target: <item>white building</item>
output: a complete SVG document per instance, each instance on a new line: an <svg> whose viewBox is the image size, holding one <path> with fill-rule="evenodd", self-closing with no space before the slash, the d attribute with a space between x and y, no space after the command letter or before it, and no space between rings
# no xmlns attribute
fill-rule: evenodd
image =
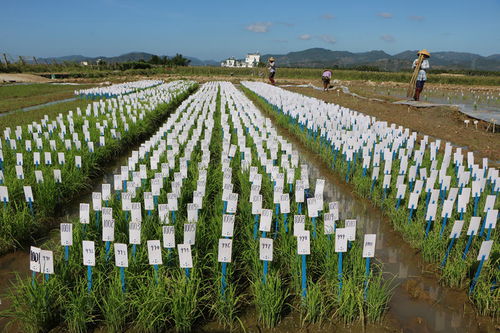
<svg viewBox="0 0 500 333"><path fill-rule="evenodd" d="M233 67L248 68L257 67L260 61L260 54L258 53L250 53L252 54L247 54L245 60L238 60L233 57L231 57L221 62L221 67Z"/></svg>

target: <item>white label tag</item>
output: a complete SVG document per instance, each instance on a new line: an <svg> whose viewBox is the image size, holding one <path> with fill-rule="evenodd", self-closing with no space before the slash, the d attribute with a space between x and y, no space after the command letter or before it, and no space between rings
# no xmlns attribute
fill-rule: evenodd
<svg viewBox="0 0 500 333"><path fill-rule="evenodd" d="M273 239L271 238L260 238L259 255L260 260L267 261L272 261L273 259Z"/></svg>
<svg viewBox="0 0 500 333"><path fill-rule="evenodd" d="M41 253L41 249L36 247L31 246L30 249L30 270L34 272L40 272L41 268L41 257L40 259Z"/></svg>
<svg viewBox="0 0 500 333"><path fill-rule="evenodd" d="M345 220L345 228L347 232L346 234L347 236L347 240L349 241L353 241L355 240L356 232L356 220L352 219L350 220Z"/></svg>
<svg viewBox="0 0 500 333"><path fill-rule="evenodd" d="M90 222L90 209L89 204L85 203L80 203L80 223L87 224L91 223Z"/></svg>
<svg viewBox="0 0 500 333"><path fill-rule="evenodd" d="M296 237L297 239L297 254L302 255L310 255L310 232L306 230L303 230L301 234Z"/></svg>
<svg viewBox="0 0 500 333"><path fill-rule="evenodd" d="M223 215L222 226L222 236L227 237L233 237L234 229L235 215L231 215L225 214Z"/></svg>
<svg viewBox="0 0 500 333"><path fill-rule="evenodd" d="M489 257L493 243L493 240L488 240L490 241L483 241L481 245L477 259L478 261L482 260L483 256L485 261L489 259Z"/></svg>
<svg viewBox="0 0 500 333"><path fill-rule="evenodd" d="M336 229L335 238L335 252L346 252L347 250L347 242L348 240L347 235L348 231L347 228L338 228Z"/></svg>
<svg viewBox="0 0 500 333"><path fill-rule="evenodd" d="M54 268L53 251L41 250L40 254L41 260L41 268L40 272L44 274L54 274Z"/></svg>
<svg viewBox="0 0 500 333"><path fill-rule="evenodd" d="M175 227L173 226L163 226L162 230L163 238L163 247L166 248L175 248Z"/></svg>
<svg viewBox="0 0 500 333"><path fill-rule="evenodd" d="M184 224L184 244L194 245L195 244L196 236L196 224L194 223L190 224Z"/></svg>
<svg viewBox="0 0 500 333"><path fill-rule="evenodd" d="M61 223L60 226L60 231L61 245L64 246L72 246L73 244L73 235L72 230L73 232L72 224L70 223Z"/></svg>
<svg viewBox="0 0 500 333"><path fill-rule="evenodd" d="M375 250L376 246L376 234L365 234L364 237L363 254L363 258L370 258L374 257Z"/></svg>
<svg viewBox="0 0 500 333"><path fill-rule="evenodd" d="M454 238L459 238L464 222L463 220L456 220L453 225L451 232L449 236L450 239L456 237Z"/></svg>
<svg viewBox="0 0 500 333"><path fill-rule="evenodd" d="M130 222L129 225L129 244L141 244L141 223L139 222Z"/></svg>
<svg viewBox="0 0 500 333"><path fill-rule="evenodd" d="M262 209L261 217L260 220L259 231L266 232L270 232L271 226L272 214L272 210L270 209Z"/></svg>
<svg viewBox="0 0 500 333"><path fill-rule="evenodd" d="M487 211L486 216L485 228L488 229L490 228L493 229L496 227L498 213L498 209L496 210L491 210Z"/></svg>
<svg viewBox="0 0 500 333"><path fill-rule="evenodd" d="M334 213L325 213L324 216L324 234L326 235L335 233L335 217Z"/></svg>
<svg viewBox="0 0 500 333"><path fill-rule="evenodd" d="M128 246L127 244L119 243L114 243L113 246L114 246L115 262L115 266L120 267L124 267L124 268L128 267Z"/></svg>
<svg viewBox="0 0 500 333"><path fill-rule="evenodd" d="M224 262L229 263L231 262L232 252L232 240L230 239L219 239L218 256L218 262Z"/></svg>
<svg viewBox="0 0 500 333"><path fill-rule="evenodd" d="M169 222L169 215L168 204L158 204L158 211L160 223L168 224Z"/></svg>
<svg viewBox="0 0 500 333"><path fill-rule="evenodd" d="M147 243L149 264L152 265L161 265L163 264L162 259L161 249L161 245L159 240L148 240Z"/></svg>
<svg viewBox="0 0 500 333"><path fill-rule="evenodd" d="M103 215L103 219L102 228L103 226L102 233L102 241L114 242L114 233L115 223L114 219L107 217L105 219Z"/></svg>
<svg viewBox="0 0 500 333"><path fill-rule="evenodd" d="M187 244L179 244L177 245L179 258L180 267L183 268L192 268L193 266L191 250L191 245Z"/></svg>
<svg viewBox="0 0 500 333"><path fill-rule="evenodd" d="M95 246L94 241L88 241L84 240L83 242L82 240L83 254L83 265L88 266L95 266Z"/></svg>

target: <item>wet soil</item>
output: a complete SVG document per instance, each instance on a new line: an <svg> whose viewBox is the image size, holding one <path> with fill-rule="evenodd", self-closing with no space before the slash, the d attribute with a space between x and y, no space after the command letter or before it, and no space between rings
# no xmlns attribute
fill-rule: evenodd
<svg viewBox="0 0 500 333"><path fill-rule="evenodd" d="M345 94L337 90L324 92L309 88L291 87L285 89L333 103L376 117L380 120L401 125L419 133L442 139L476 152L477 157L486 157L490 159L491 163L500 164L500 128L497 128L496 133L491 133L491 125L487 133L488 123L479 121L477 130L471 121L467 128L463 121L472 119L453 108L447 107L417 108L404 105L397 105L383 101L371 101L358 98Z"/></svg>

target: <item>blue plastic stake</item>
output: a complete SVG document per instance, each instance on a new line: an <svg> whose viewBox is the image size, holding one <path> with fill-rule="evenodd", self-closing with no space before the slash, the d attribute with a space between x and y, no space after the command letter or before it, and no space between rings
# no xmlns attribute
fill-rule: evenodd
<svg viewBox="0 0 500 333"><path fill-rule="evenodd" d="M222 269L221 286L221 293L223 297L225 295L226 285L227 266L227 264L228 263L224 262L222 264Z"/></svg>
<svg viewBox="0 0 500 333"><path fill-rule="evenodd" d="M158 284L158 272L159 268L158 265L153 265L154 271L154 276L156 284L157 286Z"/></svg>
<svg viewBox="0 0 500 333"><path fill-rule="evenodd" d="M317 239L315 238L317 238L316 225L316 218L314 217L312 217L313 234L313 238Z"/></svg>
<svg viewBox="0 0 500 333"><path fill-rule="evenodd" d="M287 220L288 214L286 213L284 213L284 222L285 232L288 233L288 218Z"/></svg>
<svg viewBox="0 0 500 333"><path fill-rule="evenodd" d="M413 209L414 211L413 205L410 209L410 213L408 219L408 223L412 223L411 222L413 214Z"/></svg>
<svg viewBox="0 0 500 333"><path fill-rule="evenodd" d="M300 201L298 204L298 214L301 215L302 213L302 204Z"/></svg>
<svg viewBox="0 0 500 333"><path fill-rule="evenodd" d="M190 269L189 268L185 268L185 274L188 279L189 279L190 275Z"/></svg>
<svg viewBox="0 0 500 333"><path fill-rule="evenodd" d="M125 281L125 269L124 267L120 267L120 278L122 287L122 291L124 294L126 290Z"/></svg>
<svg viewBox="0 0 500 333"><path fill-rule="evenodd" d="M468 241L466 245L466 247L463 254L462 259L464 259L465 261L468 252L469 250L469 248L473 240L474 234L474 229L471 234L472 235L469 235Z"/></svg>
<svg viewBox="0 0 500 333"><path fill-rule="evenodd" d="M132 255L134 259L136 255L136 244L133 244L132 247Z"/></svg>
<svg viewBox="0 0 500 333"><path fill-rule="evenodd" d="M227 201L224 201L223 204L223 209L222 214L226 214L225 213L227 209Z"/></svg>
<svg viewBox="0 0 500 333"><path fill-rule="evenodd" d="M31 215L34 216L33 203L30 197L28 203L28 204L30 211Z"/></svg>
<svg viewBox="0 0 500 333"><path fill-rule="evenodd" d="M64 260L67 261L69 260L69 246L65 246L64 249Z"/></svg>
<svg viewBox="0 0 500 333"><path fill-rule="evenodd" d="M483 255L480 262L477 270L471 285L469 291L469 295L472 293L478 280L481 270L485 260L485 255Z"/></svg>
<svg viewBox="0 0 500 333"><path fill-rule="evenodd" d="M258 234L259 215L257 214L255 214L254 217L254 229L253 236L254 234L254 239L256 239Z"/></svg>
<svg viewBox="0 0 500 333"><path fill-rule="evenodd" d="M280 208L279 204L275 204L275 216L276 214L275 223L275 229L274 238L276 239L277 236L279 231L279 212Z"/></svg>
<svg viewBox="0 0 500 333"><path fill-rule="evenodd" d="M302 296L305 298L307 294L307 270L306 259L306 255L302 255Z"/></svg>
<svg viewBox="0 0 500 333"><path fill-rule="evenodd" d="M172 223L175 224L176 218L176 216L175 211L172 211Z"/></svg>
<svg viewBox="0 0 500 333"><path fill-rule="evenodd" d="M427 222L427 227L425 229L425 237L426 239L428 235L429 237L429 230L431 230L432 219L432 215Z"/></svg>
<svg viewBox="0 0 500 333"><path fill-rule="evenodd" d="M96 226L98 230L99 229L100 223L100 211L95 211Z"/></svg>
<svg viewBox="0 0 500 333"><path fill-rule="evenodd" d="M365 273L364 292L364 298L366 301L367 295L368 285L370 273L370 257L366 257L368 258L365 258Z"/></svg>
<svg viewBox="0 0 500 333"><path fill-rule="evenodd" d="M338 271L339 289L339 296L340 296L342 292L342 288L343 272L342 273L343 268L342 261L342 257L343 253L342 252L338 252Z"/></svg>
<svg viewBox="0 0 500 333"><path fill-rule="evenodd" d="M443 234L447 223L448 216L447 212L444 217L442 222L442 226L440 232L440 238L441 238Z"/></svg>
<svg viewBox="0 0 500 333"><path fill-rule="evenodd" d="M348 162L348 166L346 174L346 182L349 182L349 176L351 164L349 160Z"/></svg>
<svg viewBox="0 0 500 333"><path fill-rule="evenodd" d="M487 241L490 240L492 228L492 224L490 224L488 228L488 231L486 239Z"/></svg>
<svg viewBox="0 0 500 333"><path fill-rule="evenodd" d="M479 235L481 237L482 237L485 229L486 223L486 214L485 216L482 223L481 224L481 229Z"/></svg>
<svg viewBox="0 0 500 333"><path fill-rule="evenodd" d="M35 285L36 273L34 270L32 273L32 285L34 286Z"/></svg>
<svg viewBox="0 0 500 333"><path fill-rule="evenodd" d="M397 201L396 205L396 209L398 210L400 205L401 199L402 198L398 198Z"/></svg>
<svg viewBox="0 0 500 333"><path fill-rule="evenodd" d="M110 245L110 241L106 241L105 244L105 250L106 255L105 257L107 262L109 258Z"/></svg>
<svg viewBox="0 0 500 333"><path fill-rule="evenodd" d="M269 262L268 261L264 261L263 264L263 283L266 284L266 282L268 271L268 266ZM265 237L265 235L262 236Z"/></svg>
<svg viewBox="0 0 500 333"><path fill-rule="evenodd" d="M92 266L87 266L87 286L88 292L90 292L92 288Z"/></svg>
<svg viewBox="0 0 500 333"><path fill-rule="evenodd" d="M474 196L474 216L477 216L477 211L479 198L476 194L476 196Z"/></svg>
<svg viewBox="0 0 500 333"><path fill-rule="evenodd" d="M448 247L444 258L441 264L442 269L446 264L447 260L447 259L456 239L456 235L454 235Z"/></svg>

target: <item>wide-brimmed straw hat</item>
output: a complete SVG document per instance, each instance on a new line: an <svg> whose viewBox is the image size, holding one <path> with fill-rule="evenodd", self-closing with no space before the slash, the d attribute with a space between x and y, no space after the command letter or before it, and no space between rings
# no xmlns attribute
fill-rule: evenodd
<svg viewBox="0 0 500 333"><path fill-rule="evenodd" d="M274 57L270 57L269 60L270 61L272 62L276 60L275 59Z"/></svg>
<svg viewBox="0 0 500 333"><path fill-rule="evenodd" d="M422 49L424 50L419 50L421 51L417 52L417 56L418 55L422 54L427 56L430 57L430 53L425 49Z"/></svg>

